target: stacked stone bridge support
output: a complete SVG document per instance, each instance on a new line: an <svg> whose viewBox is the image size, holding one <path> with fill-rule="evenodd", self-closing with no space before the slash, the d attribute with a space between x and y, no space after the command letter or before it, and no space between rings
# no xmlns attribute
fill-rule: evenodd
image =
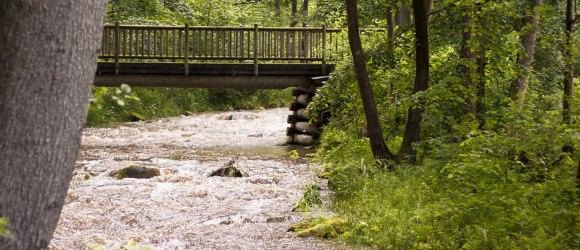
<svg viewBox="0 0 580 250"><path fill-rule="evenodd" d="M295 144L299 145L308 146L315 144L318 140L322 131L321 128L326 121L325 117L310 117L306 111L307 107L311 102L316 92L317 86L323 85L328 78L327 76L311 78L317 84L313 86L298 87L292 88L292 94L295 99L291 102L290 109L293 113L288 116L287 122L291 125L287 129L288 142L291 144Z"/></svg>

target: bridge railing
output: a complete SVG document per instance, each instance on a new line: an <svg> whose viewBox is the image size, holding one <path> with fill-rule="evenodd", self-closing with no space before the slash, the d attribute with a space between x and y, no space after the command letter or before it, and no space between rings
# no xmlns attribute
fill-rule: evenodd
<svg viewBox="0 0 580 250"><path fill-rule="evenodd" d="M258 61L296 61L304 63L313 62L321 62L324 72L327 59L327 50L338 50L340 29L328 29L324 27L277 28L253 26L255 27L206 27L183 25L185 26L127 26L116 24L114 25L105 25L100 46L99 59L114 60L117 74L119 61L145 60L164 61L179 61L185 64L185 74L187 75L188 63L194 61L222 61L253 62L255 66L255 74L258 75Z"/></svg>

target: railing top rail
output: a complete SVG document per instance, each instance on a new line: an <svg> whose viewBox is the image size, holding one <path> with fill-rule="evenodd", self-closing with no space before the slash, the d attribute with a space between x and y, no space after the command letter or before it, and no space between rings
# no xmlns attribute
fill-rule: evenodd
<svg viewBox="0 0 580 250"><path fill-rule="evenodd" d="M253 31L255 27L245 26L189 26L189 29L200 30L234 30ZM321 31L324 27L270 27L260 26L259 29L269 31ZM128 29L183 29L185 28L184 24L183 26L174 25L176 26L161 25L157 26L153 25L119 25L119 28ZM384 31L387 29L381 28L361 28L360 31ZM339 32L345 30L347 28L326 28L326 32ZM105 27L110 28L117 27L113 24L105 24Z"/></svg>

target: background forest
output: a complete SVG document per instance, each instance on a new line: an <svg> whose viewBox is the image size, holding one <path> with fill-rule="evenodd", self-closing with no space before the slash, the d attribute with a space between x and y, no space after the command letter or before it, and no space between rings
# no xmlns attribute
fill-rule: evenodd
<svg viewBox="0 0 580 250"><path fill-rule="evenodd" d="M447 0L425 1L388 0L378 1L358 1L359 26L385 29L378 32L361 32L367 71L374 94L382 136L393 157L376 161L366 135L367 123L348 43L334 52L337 66L328 83L319 90L309 111L313 118L328 111L332 115L324 130L315 160L322 165L334 193L332 210L348 225L330 228L326 236L334 236L351 243L398 249L415 248L524 249L580 249L579 162L580 157L579 96L574 71L579 65L578 34L574 29L578 14L573 0ZM110 0L106 18L108 23L118 21L122 24L171 24L249 26L257 23L263 26L309 26L348 27L345 2L333 0L271 0L267 1L217 0ZM88 125L133 119L142 119L207 110L286 106L288 91L193 90L174 89L94 88ZM428 24L428 84L417 90L416 24L417 5L423 7ZM410 110L420 113L418 140L404 140ZM325 226L325 219L313 222ZM409 145L408 149L401 149L401 145Z"/></svg>

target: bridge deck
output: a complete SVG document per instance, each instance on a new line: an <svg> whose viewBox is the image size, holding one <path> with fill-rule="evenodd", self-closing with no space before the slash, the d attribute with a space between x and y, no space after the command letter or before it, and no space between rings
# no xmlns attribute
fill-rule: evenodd
<svg viewBox="0 0 580 250"><path fill-rule="evenodd" d="M259 75L255 76L254 64L234 63L204 63L188 64L188 75L185 75L185 65L181 63L119 63L118 74L115 74L115 64L110 62L99 62L94 86L118 86L124 83L133 86L158 87L183 87L206 88L234 88L257 89L278 89L301 86L315 86L321 83L313 78L324 75L321 64L259 64ZM326 65L326 71L332 71L335 65Z"/></svg>

